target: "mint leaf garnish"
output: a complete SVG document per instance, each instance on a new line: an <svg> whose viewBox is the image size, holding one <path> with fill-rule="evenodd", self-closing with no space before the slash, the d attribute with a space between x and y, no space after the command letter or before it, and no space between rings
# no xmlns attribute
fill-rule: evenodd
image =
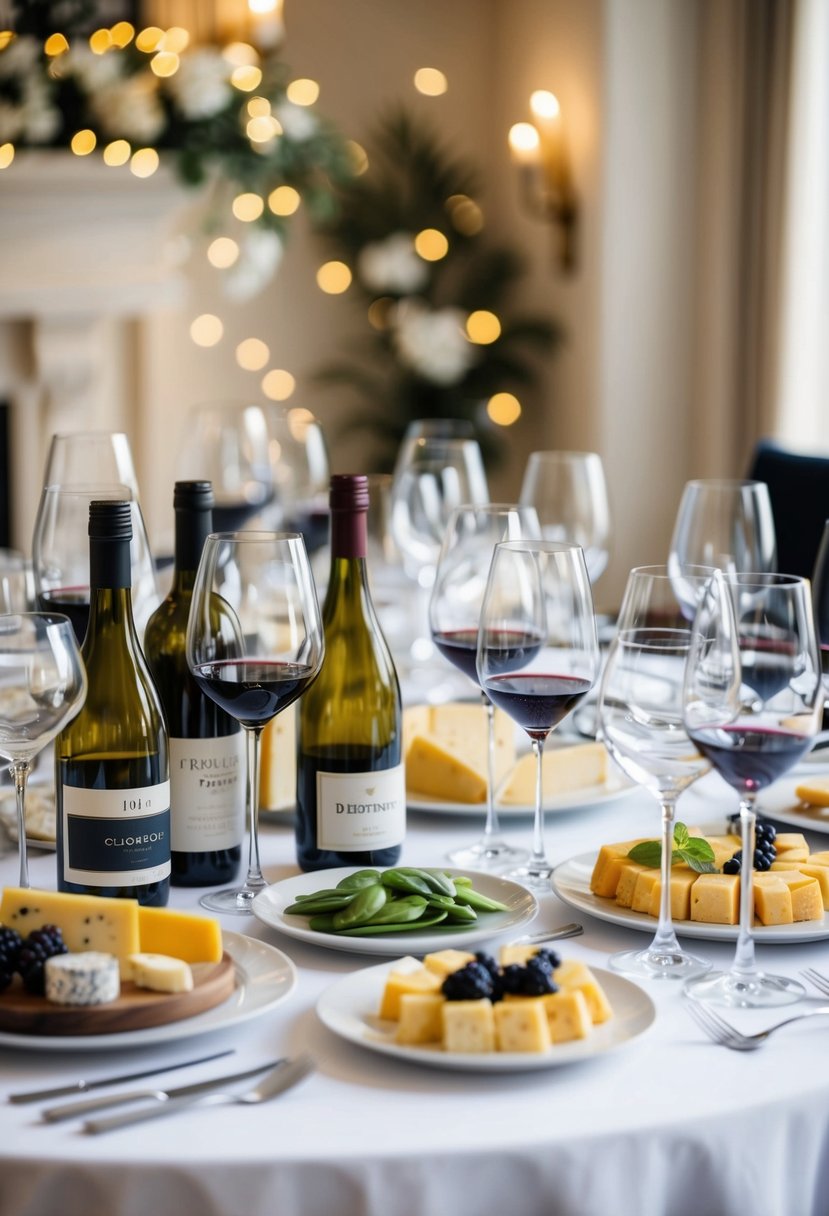
<svg viewBox="0 0 829 1216"><path fill-rule="evenodd" d="M671 859L672 866L683 862L698 873L716 872L713 850L706 839L690 835L685 824L677 821L674 828L673 847ZM643 842L633 847L627 854L629 859L651 868L659 868L661 864L661 842L657 840Z"/></svg>
<svg viewBox="0 0 829 1216"><path fill-rule="evenodd" d="M629 859L652 868L659 868L661 861L661 846L660 841L645 841L633 847L627 855Z"/></svg>
<svg viewBox="0 0 829 1216"><path fill-rule="evenodd" d="M673 840L675 849L683 849L687 844L689 840L689 833L685 824L677 821L674 826Z"/></svg>

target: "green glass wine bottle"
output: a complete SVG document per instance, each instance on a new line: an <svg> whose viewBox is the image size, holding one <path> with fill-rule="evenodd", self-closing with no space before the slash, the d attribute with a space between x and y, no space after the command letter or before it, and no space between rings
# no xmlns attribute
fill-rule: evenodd
<svg viewBox="0 0 829 1216"><path fill-rule="evenodd" d="M170 793L167 732L160 700L139 644L132 615L130 549L132 530L130 502L92 501L89 518L91 617L81 651L88 677L88 696L79 714L59 735L56 743L57 881L59 890L113 897L131 897L146 905L164 905L168 901L170 878Z"/></svg>
<svg viewBox="0 0 829 1216"><path fill-rule="evenodd" d="M339 474L330 479L331 557L330 576L322 613L326 652L320 675L300 700L297 772L296 836L298 862L305 871L344 865L393 865L398 861L405 832L405 782L401 751L401 699L397 675L371 599L366 570L366 520L369 502L367 477Z"/></svg>
<svg viewBox="0 0 829 1216"><path fill-rule="evenodd" d="M147 623L143 648L166 715L170 748L172 885L177 886L205 886L233 881L239 868L245 825L245 763L244 738L240 724L199 688L189 670L186 659L186 633L195 578L204 542L212 527L213 490L210 481L178 481L174 491L175 533L175 563L171 591Z"/></svg>

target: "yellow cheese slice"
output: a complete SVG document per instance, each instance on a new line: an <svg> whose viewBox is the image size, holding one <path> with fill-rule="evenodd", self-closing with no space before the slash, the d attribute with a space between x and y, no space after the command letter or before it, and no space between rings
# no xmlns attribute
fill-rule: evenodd
<svg viewBox="0 0 829 1216"><path fill-rule="evenodd" d="M451 802L480 803L486 799L488 763L488 731L486 709L479 703L449 703L443 705L406 707L403 717L403 733L407 788L411 793ZM515 760L515 729L511 720L501 710L496 710L494 718L494 780L497 787Z"/></svg>
<svg viewBox="0 0 829 1216"><path fill-rule="evenodd" d="M756 916L763 925L793 924L792 896L788 886L781 878L769 873L759 873L754 875L754 907Z"/></svg>
<svg viewBox="0 0 829 1216"><path fill-rule="evenodd" d="M809 848L805 836L801 833L778 833L774 841L778 860L804 861L809 858Z"/></svg>
<svg viewBox="0 0 829 1216"><path fill-rule="evenodd" d="M428 1043L439 1043L442 1037L442 1009L445 999L440 993L404 993L400 999L399 1019L394 1040L401 1045L416 1045Z"/></svg>
<svg viewBox="0 0 829 1216"><path fill-rule="evenodd" d="M139 923L140 945L133 953L144 953L168 955L189 963L215 963L221 960L223 952L221 929L218 921L211 917L181 912L167 908L139 907Z"/></svg>
<svg viewBox="0 0 829 1216"><path fill-rule="evenodd" d="M491 1052L496 1050L495 1022L492 1002L485 997L479 1000L463 1001L445 1001L442 1006L442 1039L446 1051L468 1053Z"/></svg>
<svg viewBox="0 0 829 1216"><path fill-rule="evenodd" d="M128 960L132 979L137 987L155 991L170 993L179 993L193 990L194 984L193 975L189 964L180 959L165 955L146 953L139 953L129 956Z"/></svg>
<svg viewBox="0 0 829 1216"><path fill-rule="evenodd" d="M382 1019L396 1020L400 1017L401 999L405 994L435 994L440 992L444 978L422 966L418 970L409 972L392 971L388 976L385 983L379 1014Z"/></svg>
<svg viewBox="0 0 829 1216"><path fill-rule="evenodd" d="M819 883L815 878L798 871L785 870L775 876L788 886L791 896L793 921L798 922L824 919L824 906ZM766 875L755 875L756 880Z"/></svg>
<svg viewBox="0 0 829 1216"><path fill-rule="evenodd" d="M16 930L24 937L43 926L53 924L59 928L69 951L75 953L91 951L111 954L118 958L122 978L128 978L127 957L140 949L139 920L139 906L136 900L106 898L70 893L45 891L34 888L18 888L6 887L0 905L0 923Z"/></svg>
<svg viewBox="0 0 829 1216"><path fill-rule="evenodd" d="M611 898L615 896L623 865L626 864L627 856L631 849L636 845L643 842L642 838L621 843L604 845L601 848L591 876L590 889L595 894Z"/></svg>
<svg viewBox="0 0 829 1216"><path fill-rule="evenodd" d="M710 873L699 875L693 885L691 891L690 919L706 923L737 924L739 920L739 902L740 880L739 875Z"/></svg>
<svg viewBox="0 0 829 1216"><path fill-rule="evenodd" d="M625 860L621 868L619 881L616 891L616 903L624 907L631 907L636 884L639 874L643 872L652 870L652 867L647 867L639 863Z"/></svg>
<svg viewBox="0 0 829 1216"><path fill-rule="evenodd" d="M690 919L690 900L691 892L698 876L696 872L683 865L672 866L671 879L671 913L672 919L677 921ZM661 898L661 879L653 885L651 904L648 910L649 914L658 918Z"/></svg>
<svg viewBox="0 0 829 1216"><path fill-rule="evenodd" d="M282 809L294 806L296 801L296 705L277 715L263 731L261 744L260 791L260 807L267 810Z"/></svg>
<svg viewBox="0 0 829 1216"><path fill-rule="evenodd" d="M546 1009L552 1043L558 1043L585 1038L591 1033L593 1025L585 996L579 989L563 989L556 993L548 994L540 998Z"/></svg>
<svg viewBox="0 0 829 1216"><path fill-rule="evenodd" d="M545 1053L551 1046L550 1024L544 1002L541 998L526 998L510 1002L499 1002L494 1009L495 1032L497 1050L504 1052Z"/></svg>
<svg viewBox="0 0 829 1216"><path fill-rule="evenodd" d="M817 778L813 777L795 787L795 796L808 805L822 807L829 807L829 777L823 778Z"/></svg>
<svg viewBox="0 0 829 1216"><path fill-rule="evenodd" d="M606 781L608 761L604 744L594 742L567 747L553 747L544 752L542 762L542 792L544 800L553 798L557 795L601 785ZM498 802L506 806L515 805L533 805L535 801L536 777L536 761L533 753L528 753L518 761L503 787L498 793Z"/></svg>
<svg viewBox="0 0 829 1216"><path fill-rule="evenodd" d="M584 996L593 1024L600 1024L610 1019L613 1015L612 1007L604 990L587 965L577 960L564 960L554 972L553 978L562 990L578 990Z"/></svg>
<svg viewBox="0 0 829 1216"><path fill-rule="evenodd" d="M447 949L426 954L423 959L423 964L426 968L442 978L460 969L470 962L474 961L475 957L474 953L453 949Z"/></svg>

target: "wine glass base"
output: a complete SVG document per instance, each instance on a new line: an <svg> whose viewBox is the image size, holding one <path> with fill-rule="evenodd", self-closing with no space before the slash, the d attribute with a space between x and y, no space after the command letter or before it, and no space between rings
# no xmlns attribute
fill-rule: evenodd
<svg viewBox="0 0 829 1216"><path fill-rule="evenodd" d="M550 883L553 867L546 863L535 863L531 862L526 865L508 871L504 876L524 886L535 893L548 893L552 887Z"/></svg>
<svg viewBox="0 0 829 1216"><path fill-rule="evenodd" d="M623 951L610 956L608 965L613 970L640 980L678 980L685 981L709 972L713 964L709 961L688 953L678 947L674 950L658 951L651 948L638 951Z"/></svg>
<svg viewBox="0 0 829 1216"><path fill-rule="evenodd" d="M698 1001L731 1007L752 1008L768 1008L795 1003L805 996L805 989L801 984L786 977L759 972L743 975L733 972L716 971L703 978L690 981L683 990L690 997Z"/></svg>
<svg viewBox="0 0 829 1216"><path fill-rule="evenodd" d="M200 898L199 903L202 907L217 913L227 915L253 915L252 908L253 899L259 893L259 889L239 888L232 888L206 894Z"/></svg>
<svg viewBox="0 0 829 1216"><path fill-rule="evenodd" d="M455 865L487 871L496 871L511 866L518 866L529 858L528 850L512 846L501 840L484 840L472 845L454 850L447 854L447 858Z"/></svg>

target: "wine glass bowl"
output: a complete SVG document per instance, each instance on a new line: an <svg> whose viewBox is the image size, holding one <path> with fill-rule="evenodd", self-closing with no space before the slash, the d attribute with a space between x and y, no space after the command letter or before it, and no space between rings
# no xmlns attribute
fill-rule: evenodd
<svg viewBox="0 0 829 1216"><path fill-rule="evenodd" d="M309 410L298 407L283 409L272 407L267 410L270 460L282 530L302 532L308 552L313 555L325 546L328 536L329 514L328 509L329 457L322 425Z"/></svg>
<svg viewBox="0 0 829 1216"><path fill-rule="evenodd" d="M583 549L591 582L596 582L606 568L609 556L610 526L610 513L605 476L601 457L595 452L537 451L529 455L519 496L519 503L536 508L544 539L579 544Z"/></svg>
<svg viewBox="0 0 829 1216"><path fill-rule="evenodd" d="M185 427L185 439L178 458L177 480L205 479L212 482L214 493L213 522L217 530L231 530L245 527L270 504L274 496L274 485L270 459L268 420L264 409L258 405L223 402L197 404L189 411Z"/></svg>
<svg viewBox="0 0 829 1216"><path fill-rule="evenodd" d="M549 734L592 688L599 670L599 648L590 582L581 546L535 539L500 542L495 548L481 611L477 643L477 673L482 692L528 733L536 759L536 794L532 852L528 863L511 874L526 885L539 890L547 889L552 869L544 849L542 785L543 746Z"/></svg>
<svg viewBox="0 0 829 1216"><path fill-rule="evenodd" d="M125 433L99 430L58 433L52 435L46 461L43 484L69 486L90 483L127 485L137 501L139 496L137 479L129 439Z"/></svg>
<svg viewBox="0 0 829 1216"><path fill-rule="evenodd" d="M86 675L71 624L65 616L49 613L21 613L0 616L0 756L8 760L17 795L17 819L20 863L20 887L28 887L25 820L25 789L33 759L79 711L86 694Z"/></svg>
<svg viewBox="0 0 829 1216"><path fill-rule="evenodd" d="M187 662L196 682L223 710L240 722L246 732L248 764L247 780L250 838L248 873L242 887L205 895L200 902L213 911L250 915L253 898L266 885L259 860L258 831L259 750L260 734L268 722L294 702L316 678L322 664L324 643L317 596L303 539L299 534L242 531L211 534L205 543L195 583L187 632Z"/></svg>

